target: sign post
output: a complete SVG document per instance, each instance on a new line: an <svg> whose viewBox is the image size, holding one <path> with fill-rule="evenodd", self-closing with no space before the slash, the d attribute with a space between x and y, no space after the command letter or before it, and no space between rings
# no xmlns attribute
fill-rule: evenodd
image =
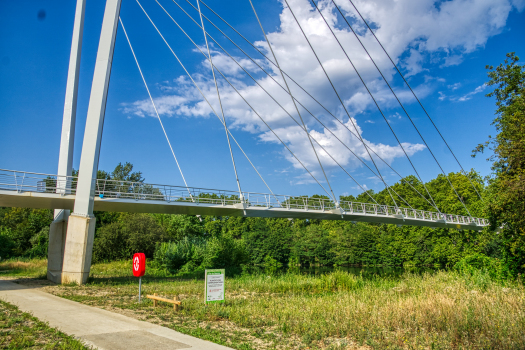
<svg viewBox="0 0 525 350"><path fill-rule="evenodd" d="M225 269L211 269L209 270L205 270L205 304L210 303L224 303L225 290L224 286L225 278Z"/></svg>
<svg viewBox="0 0 525 350"><path fill-rule="evenodd" d="M141 301L141 277L144 276L145 272L146 264L146 258L144 253L135 253L133 257L133 274L135 277L139 277L139 304Z"/></svg>

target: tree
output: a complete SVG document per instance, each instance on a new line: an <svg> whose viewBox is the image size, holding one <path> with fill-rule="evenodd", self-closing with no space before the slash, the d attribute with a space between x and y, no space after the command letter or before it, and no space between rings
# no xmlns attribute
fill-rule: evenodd
<svg viewBox="0 0 525 350"><path fill-rule="evenodd" d="M117 222L110 223L105 225L98 230L94 241L93 258L93 262L108 261L122 259L131 259L134 253L139 252L145 253L147 258L153 258L156 245L165 241L167 237L164 228L160 226L151 214L121 213Z"/></svg>
<svg viewBox="0 0 525 350"><path fill-rule="evenodd" d="M489 136L489 140L473 149L473 157L487 149L494 153L487 159L493 162L492 167L494 172L489 185L489 197L487 209L492 229L501 228L502 239L504 242L506 262L513 273L525 272L525 93L525 67L519 64L519 57L512 52L507 54L505 61L497 67L487 66L489 80L486 85L496 87L487 96L496 98L496 116L492 124L496 127L497 133L496 137Z"/></svg>

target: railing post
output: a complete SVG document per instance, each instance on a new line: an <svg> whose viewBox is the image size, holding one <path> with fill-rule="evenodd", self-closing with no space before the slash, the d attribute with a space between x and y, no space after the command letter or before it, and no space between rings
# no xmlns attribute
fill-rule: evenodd
<svg viewBox="0 0 525 350"><path fill-rule="evenodd" d="M20 188L21 188L21 192L23 192L23 187L26 174L24 173L23 177L22 178L22 182Z"/></svg>

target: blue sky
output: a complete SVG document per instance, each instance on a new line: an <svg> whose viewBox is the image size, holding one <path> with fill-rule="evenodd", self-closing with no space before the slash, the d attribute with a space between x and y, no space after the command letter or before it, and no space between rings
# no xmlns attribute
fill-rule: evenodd
<svg viewBox="0 0 525 350"><path fill-rule="evenodd" d="M465 169L474 168L483 175L490 174L490 165L483 156L474 159L469 156L473 148L493 133L494 101L484 96L490 90L483 85L487 80L485 64L498 65L509 51L525 54L524 0L454 0L439 2L430 0L374 1L356 0L356 4L405 75ZM56 174L75 1L39 1L0 1L0 168ZM253 1L282 68L321 102L351 130L356 125L364 140L403 176L414 173L385 122L373 104L323 20L307 0L288 0L290 5L319 56L353 120L349 120L288 9L280 1ZM189 186L235 190L236 184L223 126L211 111L135 1L123 0L121 16ZM123 31L119 27L109 91L99 169L110 170L119 162L129 161L145 175L146 182L179 185L183 183L134 61ZM294 195L324 192L268 130L225 80L219 76L218 82L228 124L231 131L274 192ZM369 87L424 180L437 176L439 169L402 110L331 2L321 1L320 8ZM211 47L214 63L319 180L325 182L306 134L214 43ZM350 7L348 0L338 0L338 4L391 84L446 172L459 171L458 166L418 105L409 94L387 59ZM218 105L209 63L153 0L142 0L141 3L217 111ZM89 1L86 7L74 157L74 167L78 169L92 77L104 8L103 1ZM322 126L301 109L301 114L312 134L342 166L365 187L382 190L381 182ZM210 0L206 3L270 57L270 53L247 0ZM298 116L288 95L238 49L205 21L206 30L293 116ZM294 95L353 151L365 159L367 153L362 143L290 82ZM317 146L317 151L336 195L360 193L359 187ZM207 9L202 12L227 34L277 81L282 82L278 71ZM235 144L233 148L243 191L268 191ZM206 50L203 33L172 1L158 0L202 49ZM378 164L387 182L394 183L399 179L385 166ZM198 14L186 1L177 1L198 21Z"/></svg>

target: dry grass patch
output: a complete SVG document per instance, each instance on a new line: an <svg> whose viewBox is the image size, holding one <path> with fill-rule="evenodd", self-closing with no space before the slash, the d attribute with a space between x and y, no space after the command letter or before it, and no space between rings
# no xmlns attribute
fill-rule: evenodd
<svg viewBox="0 0 525 350"><path fill-rule="evenodd" d="M15 276L19 277L40 278L45 278L47 274L47 259L10 259L8 260L0 261L0 279L11 278Z"/></svg>

